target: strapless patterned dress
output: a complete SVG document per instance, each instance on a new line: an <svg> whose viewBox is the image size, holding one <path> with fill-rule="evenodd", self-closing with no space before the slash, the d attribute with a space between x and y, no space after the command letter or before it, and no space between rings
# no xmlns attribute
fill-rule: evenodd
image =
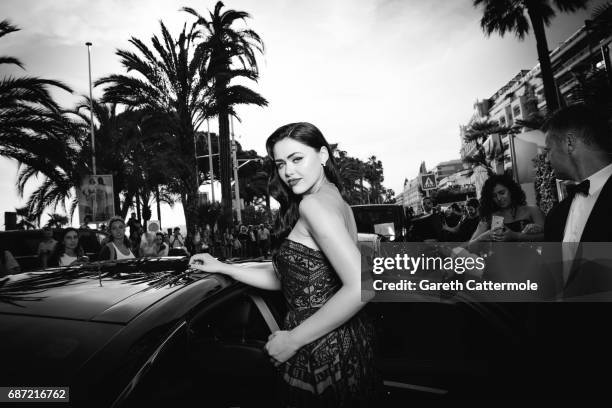
<svg viewBox="0 0 612 408"><path fill-rule="evenodd" d="M300 349L293 357L278 367L282 378L280 398L287 407L360 407L373 406L380 395L381 382L375 368L373 351L374 329L370 321L362 310L341 326ZM312 315L330 299L341 288L341 282L337 274L323 253L291 240L286 239L273 259L276 272L281 282L282 291L288 305L288 311L283 324L283 330L291 330Z"/></svg>

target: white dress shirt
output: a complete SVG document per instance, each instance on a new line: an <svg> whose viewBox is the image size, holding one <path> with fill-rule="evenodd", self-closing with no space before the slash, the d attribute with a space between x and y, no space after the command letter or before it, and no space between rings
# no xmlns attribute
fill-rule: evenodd
<svg viewBox="0 0 612 408"><path fill-rule="evenodd" d="M563 271L564 282L567 282L583 231L603 187L607 181L612 175L612 163L592 175L586 179L590 182L588 195L576 194L572 201L566 222L565 227L562 248L564 266Z"/></svg>

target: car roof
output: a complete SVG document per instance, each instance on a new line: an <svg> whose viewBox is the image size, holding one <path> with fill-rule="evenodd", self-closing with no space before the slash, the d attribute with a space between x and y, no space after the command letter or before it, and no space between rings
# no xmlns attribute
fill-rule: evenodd
<svg viewBox="0 0 612 408"><path fill-rule="evenodd" d="M100 322L125 324L152 305L169 295L187 286L198 283L210 286L229 286L230 281L214 279L211 274L199 274L187 267L187 258L169 257L93 263L78 267L70 267L50 269L42 272L33 272L10 276L0 280L0 314L21 315Z"/></svg>
<svg viewBox="0 0 612 408"><path fill-rule="evenodd" d="M356 205L351 205L351 208L363 208L368 207L372 208L377 207L402 207L402 205L398 204L360 204Z"/></svg>

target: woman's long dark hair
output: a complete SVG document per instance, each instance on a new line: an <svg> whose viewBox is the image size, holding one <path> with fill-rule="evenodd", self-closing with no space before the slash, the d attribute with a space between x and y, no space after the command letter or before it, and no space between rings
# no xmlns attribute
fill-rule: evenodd
<svg viewBox="0 0 612 408"><path fill-rule="evenodd" d="M321 132L318 128L311 124L306 122L299 122L285 125L277 129L266 141L266 149L269 157L274 161L274 156L273 149L276 143L286 138L289 138L308 146L316 150L320 150L323 146L329 151L329 157L324 166L324 173L327 179L335 185L342 194L342 187L331 148ZM290 188L282 181L275 165L268 180L268 188L270 195L280 203L280 208L274 227L272 248L277 248L285 237L287 237L299 218L299 204L302 196L294 194Z"/></svg>
<svg viewBox="0 0 612 408"><path fill-rule="evenodd" d="M61 236L60 240L55 246L53 253L49 259L48 266L59 266L59 261L63 254L64 255L66 250L64 241L65 237L68 233L73 231L77 233L77 237L79 238L79 243L75 249L75 253L77 257L81 257L85 254L80 242L80 236L79 232L76 228L68 227L63 230Z"/></svg>
<svg viewBox="0 0 612 408"><path fill-rule="evenodd" d="M504 185L509 191L511 202L511 206L514 212L520 206L526 205L526 197L524 192L516 181L508 175L504 174L502 175L493 175L486 180L481 190L480 207L480 219L489 221L493 213L501 209L495 202L493 198L493 191L496 185Z"/></svg>

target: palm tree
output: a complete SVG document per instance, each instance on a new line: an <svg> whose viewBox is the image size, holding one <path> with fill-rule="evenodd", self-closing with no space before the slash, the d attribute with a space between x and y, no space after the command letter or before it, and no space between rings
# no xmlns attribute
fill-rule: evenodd
<svg viewBox="0 0 612 408"><path fill-rule="evenodd" d="M69 218L65 215L55 213L51 213L47 215L50 217L48 221L45 226L45 227L54 228L61 228L69 223Z"/></svg>
<svg viewBox="0 0 612 408"><path fill-rule="evenodd" d="M214 106L214 111L218 113L220 150L220 180L222 188L223 218L226 225L231 225L231 194L230 176L232 172L230 153L229 116L237 116L233 106L240 104L254 104L258 106L267 106L267 100L257 93L242 85L230 85L231 80L243 78L257 80L259 73L255 56L256 52L263 53L263 42L257 33L249 29L238 29L234 28L236 20L244 20L251 17L247 12L228 9L222 12L223 4L220 0L215 6L213 13L209 12L209 18L204 17L191 8L182 9L197 18L196 24L204 29L206 37L198 47L201 53L210 53L210 59L206 68L208 77L212 79L212 99ZM238 64L238 68L233 67Z"/></svg>
<svg viewBox="0 0 612 408"><path fill-rule="evenodd" d="M349 156L347 152L342 150L336 149L336 145L332 145L332 149L335 157L341 184L343 188L343 193L346 200L351 204L360 204L364 202L363 197L363 186L362 182L364 173L363 169L365 165L362 161L356 158Z"/></svg>
<svg viewBox="0 0 612 408"><path fill-rule="evenodd" d="M126 70L141 74L137 77L128 75L111 75L97 80L95 85L106 85L103 101L125 105L130 110L137 110L149 116L148 123L156 123L158 132L167 144L174 146L161 169L173 177L173 182L168 186L171 193L177 193L183 204L187 227L191 231L196 225L198 200L194 150L194 141L195 131L211 113L210 99L207 74L204 68L209 55L205 48L195 47L195 42L200 34L193 26L189 32L184 26L177 39L172 38L163 22L160 23L162 35L161 39L154 35L151 40L154 49L151 49L140 40L132 36L130 43L138 49L139 55L125 50L118 50L117 54Z"/></svg>
<svg viewBox="0 0 612 408"><path fill-rule="evenodd" d="M15 212L18 217L20 217L20 221L16 225L18 229L36 229L39 223L39 219L35 217L28 211L27 207L15 208Z"/></svg>
<svg viewBox="0 0 612 408"><path fill-rule="evenodd" d="M551 3L561 12L575 12L586 7L589 0L472 0L475 7L483 6L483 14L480 23L483 30L488 36L497 31L502 37L507 32L513 32L521 41L529 33L530 23L535 35L538 55L544 88L544 91L548 112L553 112L560 106L553 74L545 31L545 27L550 25L551 19L555 17L556 13Z"/></svg>
<svg viewBox="0 0 612 408"><path fill-rule="evenodd" d="M477 167L480 166L484 168L489 176L496 174L490 162L495 159L499 159L495 155L494 151L487 152L484 145L485 142L490 135L502 133L505 129L500 127L497 121L487 120L472 123L466 130L464 136L464 141L467 143L475 142L476 152L473 156L467 156L462 160L473 167Z"/></svg>
<svg viewBox="0 0 612 408"><path fill-rule="evenodd" d="M25 184L33 177L43 175L43 187L52 184L64 187L72 175L65 171L69 166L71 153L70 136L73 129L68 119L50 95L49 88L56 88L71 92L69 87L58 81L28 76L24 77L5 77L0 80L0 156L16 159L20 167L17 185L19 194L22 195ZM61 202L60 195L44 187L44 193L36 196L48 205ZM0 37L20 30L4 19L0 24ZM23 69L23 65L18 59L7 56L0 56L0 64L15 65Z"/></svg>

